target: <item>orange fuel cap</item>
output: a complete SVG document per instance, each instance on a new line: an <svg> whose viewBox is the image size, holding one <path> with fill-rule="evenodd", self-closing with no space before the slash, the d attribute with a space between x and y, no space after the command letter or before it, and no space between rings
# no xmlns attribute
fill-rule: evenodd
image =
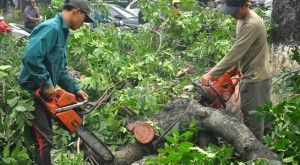
<svg viewBox="0 0 300 165"><path fill-rule="evenodd" d="M155 133L155 132L152 126L149 124L145 122L140 122L142 123L139 123L134 127L133 132L135 137L138 142L142 144L146 144L152 141L154 137Z"/></svg>

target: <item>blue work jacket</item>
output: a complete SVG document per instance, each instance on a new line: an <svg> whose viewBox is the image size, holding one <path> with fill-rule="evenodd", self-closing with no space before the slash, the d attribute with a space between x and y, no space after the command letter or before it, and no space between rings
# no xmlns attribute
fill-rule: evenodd
<svg viewBox="0 0 300 165"><path fill-rule="evenodd" d="M46 89L52 86L56 87L56 85L69 92L74 93L80 89L80 88L74 79L69 74L66 67L67 65L67 60L66 56L67 50L67 42L69 34L69 30L65 21L60 13L53 18L45 21L36 27L32 32L29 42L26 47L25 53L22 60L23 64L20 74L19 82L21 87L23 87L31 92L33 92L40 87Z"/></svg>

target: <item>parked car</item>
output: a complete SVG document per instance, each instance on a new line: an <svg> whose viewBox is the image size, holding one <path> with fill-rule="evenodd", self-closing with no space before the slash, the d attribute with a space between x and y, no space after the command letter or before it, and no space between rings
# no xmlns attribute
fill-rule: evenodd
<svg viewBox="0 0 300 165"><path fill-rule="evenodd" d="M138 21L138 17L136 16L132 13L128 11L122 7L117 5L111 4L108 5L109 9L109 12L112 17L119 20L122 20L123 24L130 27L137 27L139 25Z"/></svg>
<svg viewBox="0 0 300 165"><path fill-rule="evenodd" d="M138 16L138 14L141 9L139 8L138 7L138 0L134 0L130 3L129 4L125 9L130 12L134 14L136 16Z"/></svg>
<svg viewBox="0 0 300 165"><path fill-rule="evenodd" d="M132 1L130 0L103 0L104 3L111 4L115 4L120 6L124 8Z"/></svg>
<svg viewBox="0 0 300 165"><path fill-rule="evenodd" d="M118 24L118 21L121 25L126 26L132 28L137 28L139 25L138 21L138 17L128 11L127 11L122 7L118 5L112 4L106 4L108 8L108 13L104 11L100 11L93 7L94 13L94 19L99 22L101 23L105 23L112 22L112 21L116 24ZM92 26L95 27L95 24Z"/></svg>

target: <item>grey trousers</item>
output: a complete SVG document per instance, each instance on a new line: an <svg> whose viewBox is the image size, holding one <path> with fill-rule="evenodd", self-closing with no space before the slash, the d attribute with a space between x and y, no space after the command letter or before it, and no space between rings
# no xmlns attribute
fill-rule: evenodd
<svg viewBox="0 0 300 165"><path fill-rule="evenodd" d="M270 96L272 80L271 78L257 83L240 83L241 106L241 110L243 114L243 117L244 123L253 133L258 140L262 142L263 138L264 130L264 121L262 120L258 120L256 115L252 114L249 114L250 111L255 110L255 106L263 106L266 100L270 100Z"/></svg>

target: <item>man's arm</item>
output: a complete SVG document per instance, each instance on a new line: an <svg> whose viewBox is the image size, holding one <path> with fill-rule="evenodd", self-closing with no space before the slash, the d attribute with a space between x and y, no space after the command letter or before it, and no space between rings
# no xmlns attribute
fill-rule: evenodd
<svg viewBox="0 0 300 165"><path fill-rule="evenodd" d="M64 68L66 68L62 72L59 79L58 84L61 88L69 92L74 93L75 93L80 90L80 87L79 86L73 77L71 77L65 66Z"/></svg>
<svg viewBox="0 0 300 165"><path fill-rule="evenodd" d="M247 26L243 28L237 37L237 38L234 44L228 53L222 59L222 60L207 73L202 76L199 80L199 83L203 85L208 85L208 82L213 78L218 78L233 67L237 65L238 61L240 61L255 41L257 39L258 33L256 33L255 27L254 25L252 26Z"/></svg>
<svg viewBox="0 0 300 165"><path fill-rule="evenodd" d="M81 90L79 86L73 77L72 78L66 68L67 64L67 62L66 61L64 68L65 68L61 75L59 79L58 84L61 88L67 91L75 94L80 97L80 98L84 100L88 99L89 96L82 90Z"/></svg>
<svg viewBox="0 0 300 165"><path fill-rule="evenodd" d="M32 22L42 21L41 20L41 18L40 17L36 18L31 16L26 17Z"/></svg>
<svg viewBox="0 0 300 165"><path fill-rule="evenodd" d="M37 13L37 18L32 16L29 10L25 10L24 12L25 16L25 18L29 19L32 23L33 22L41 21L41 19L39 13L35 10L36 15Z"/></svg>
<svg viewBox="0 0 300 165"><path fill-rule="evenodd" d="M231 67L236 65L243 57L258 37L258 34L255 29L256 29L254 25L250 26L247 26L243 28L237 37L237 38L233 46L228 53L228 54L225 55L220 62L209 71L209 73L212 77L217 78L219 77L229 70Z"/></svg>

